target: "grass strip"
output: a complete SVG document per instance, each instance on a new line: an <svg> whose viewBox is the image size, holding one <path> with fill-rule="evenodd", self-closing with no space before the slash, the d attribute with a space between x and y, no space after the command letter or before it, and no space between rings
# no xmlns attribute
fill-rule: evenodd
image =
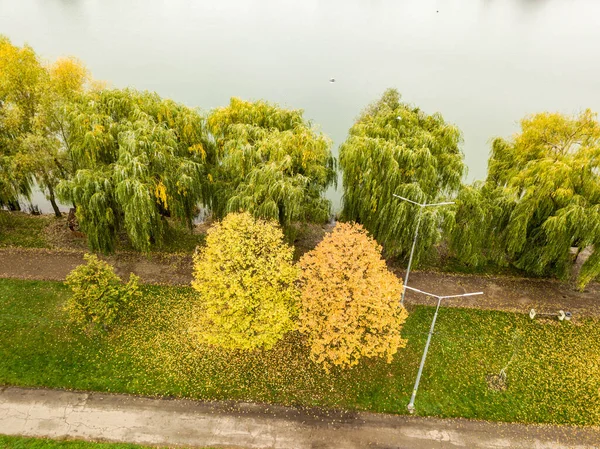
<svg viewBox="0 0 600 449"><path fill-rule="evenodd" d="M67 227L67 217L56 218L52 215L32 215L21 212L11 212L0 210L0 247L72 249L87 249L86 238L74 238L71 231ZM192 253L198 245L202 245L206 236L201 233L193 233L175 220L167 219L169 225L166 230L163 243L152 247L152 253ZM135 251L124 234L120 235L117 244L117 251Z"/></svg>
<svg viewBox="0 0 600 449"><path fill-rule="evenodd" d="M142 449L149 448L152 446L146 446L122 443L115 443L95 442L79 440L57 440L42 438L36 438L13 436L8 436L0 435L0 449ZM157 447L152 447L154 449L160 449Z"/></svg>
<svg viewBox="0 0 600 449"><path fill-rule="evenodd" d="M381 360L367 360L350 370L334 370L329 375L310 360L302 336L292 332L270 351L245 352L216 350L198 345L190 328L190 317L197 297L191 288L143 286L144 296L133 312L132 318L109 334L78 330L69 325L63 306L70 292L62 283L1 279L0 287L0 385L62 388L213 400L237 400L405 414L434 308L422 306L412 308L403 332L409 344L397 353L390 365ZM460 417L513 422L600 425L600 322L592 319L575 320L571 323L548 320L530 320L526 315L469 309L443 308L440 313L416 402L417 414L444 417ZM506 367L506 383L499 382L497 376Z"/></svg>

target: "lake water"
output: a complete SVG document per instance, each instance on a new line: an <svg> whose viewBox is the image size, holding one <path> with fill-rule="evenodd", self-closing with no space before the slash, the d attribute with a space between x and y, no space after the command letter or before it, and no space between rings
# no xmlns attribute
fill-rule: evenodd
<svg viewBox="0 0 600 449"><path fill-rule="evenodd" d="M107 80L116 87L132 86L153 91L189 105L208 109L227 104L231 95L253 100L263 98L292 108L300 108L334 140L335 153L360 110L389 87L397 87L406 102L414 103L429 113L438 111L463 131L465 160L469 168L468 181L485 177L490 139L496 136L509 136L518 129L518 120L526 114L547 110L571 113L587 108L600 111L600 0L154 0L0 0L0 31L18 45L27 42L48 61L64 55L73 55L84 61L97 79ZM33 201L49 211L40 193ZM339 206L339 190L327 193Z"/></svg>

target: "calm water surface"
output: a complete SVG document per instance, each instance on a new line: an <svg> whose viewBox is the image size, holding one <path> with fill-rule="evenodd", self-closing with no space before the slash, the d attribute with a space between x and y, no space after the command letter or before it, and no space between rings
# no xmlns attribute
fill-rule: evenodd
<svg viewBox="0 0 600 449"><path fill-rule="evenodd" d="M490 137L509 135L517 130L517 122L524 114L547 110L571 113L588 107L600 112L600 0L139 0L0 0L0 31L18 45L28 42L48 61L64 55L75 55L85 62L96 78L106 80L116 87L132 86L153 91L189 105L208 109L226 104L231 96L253 99L264 98L289 107L300 108L334 140L336 152L358 112L388 87L397 87L406 101L417 104L429 113L439 111L464 132L464 153L469 170L468 181L485 177ZM332 191L327 194L339 205L340 193ZM33 201L42 205L42 194Z"/></svg>

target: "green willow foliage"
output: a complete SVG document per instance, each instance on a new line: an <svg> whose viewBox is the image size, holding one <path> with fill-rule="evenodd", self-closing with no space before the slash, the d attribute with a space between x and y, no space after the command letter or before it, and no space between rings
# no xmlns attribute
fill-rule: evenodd
<svg viewBox="0 0 600 449"><path fill-rule="evenodd" d="M362 223L385 248L388 254L404 257L410 252L419 207L393 197L393 193L418 202L433 202L455 193L460 186L465 169L460 148L461 134L455 126L446 123L440 114L428 115L418 108L402 103L397 90L389 89L383 95L381 99L367 107L350 130L348 138L340 148L340 164L343 170L344 199L343 218ZM424 208L415 261L440 238L440 225L448 210L429 208Z"/></svg>
<svg viewBox="0 0 600 449"><path fill-rule="evenodd" d="M69 105L66 122L66 143L72 159L74 177L62 181L57 190L62 200L74 203L77 208L76 214L82 229L86 233L91 249L112 252L119 231L124 230L136 249L147 251L152 243L161 241L165 230L164 215L169 215L191 226L197 204L209 200L207 166L213 156L210 143L207 139L202 118L196 111L169 100L163 100L157 94L127 90L106 90L87 93Z"/></svg>
<svg viewBox="0 0 600 449"><path fill-rule="evenodd" d="M596 249L582 267L578 281L581 288L600 274L600 145L600 127L595 114L588 110L575 117L549 113L542 113L525 118L521 123L521 132L510 141L499 138L493 141L487 182L463 189L457 199L456 223L450 239L451 249L458 258L473 265L481 265L490 261L502 264L511 264L530 273L542 275L554 274L564 279L569 277L574 259L571 248L575 247L578 252L590 245Z"/></svg>
<svg viewBox="0 0 600 449"><path fill-rule="evenodd" d="M222 217L231 212L246 211L259 218L278 220L282 226L287 227L294 221L325 221L329 218L331 205L322 195L326 188L336 181L335 162L330 150L331 142L323 135L315 130L310 122L304 121L302 110L287 110L263 101L249 102L232 97L229 106L214 110L208 119L209 127L216 141L218 163L212 176L214 183L212 209L216 217Z"/></svg>

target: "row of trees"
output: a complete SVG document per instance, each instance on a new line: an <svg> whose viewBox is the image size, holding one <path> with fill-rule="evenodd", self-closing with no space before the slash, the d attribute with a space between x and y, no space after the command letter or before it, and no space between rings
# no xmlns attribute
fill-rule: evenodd
<svg viewBox="0 0 600 449"><path fill-rule="evenodd" d="M406 310L399 305L398 299L402 289L401 281L388 271L379 246L360 225L340 223L311 251L305 254L297 264L293 264L293 249L284 242L283 232L276 222L257 219L246 213L229 215L209 230L206 244L194 258L194 275L193 288L200 293L198 313L194 320L194 333L205 343L231 349L269 349L288 332L297 329L306 336L312 358L326 369L335 366L354 366L364 357L383 357L390 361L397 350L406 344L399 334L407 316Z"/></svg>
<svg viewBox="0 0 600 449"><path fill-rule="evenodd" d="M194 279L191 286L200 294L190 299L195 306L187 324L189 330L204 345L216 346L229 350L269 350L289 332L300 331L305 337L312 359L328 371L332 366L349 367L358 364L362 358L382 357L390 362L396 352L406 344L400 333L408 314L398 301L402 288L401 281L388 271L379 246L360 225L339 223L315 249L304 255L298 263L293 263L293 248L285 243L283 231L277 222L258 219L246 212L230 214L209 229L206 244L194 257ZM65 307L71 322L83 328L97 327L109 330L127 319L130 304L139 298L138 279L132 274L127 284L122 284L112 268L94 255L86 255L86 264L77 267L66 279L73 292Z"/></svg>
<svg viewBox="0 0 600 449"><path fill-rule="evenodd" d="M18 208L18 197L29 197L35 181L46 193L59 217L55 198L75 205L77 218L92 250L113 251L118 234L124 231L135 248L145 251L163 239L169 216L191 227L199 205L207 206L218 219L231 211L246 210L261 218L278 220L287 230L294 221L323 221L329 219L331 206L322 194L336 179L335 164L331 152L331 141L315 129L299 110L286 110L262 101L248 102L233 98L227 107L216 109L206 116L193 109L151 93L132 90L107 89L91 81L86 69L74 59L59 60L54 65L43 65L31 47L16 47L3 37L0 42L0 207Z"/></svg>
<svg viewBox="0 0 600 449"><path fill-rule="evenodd" d="M0 38L0 206L17 208L19 196L29 196L35 180L46 192L58 215L55 196L76 206L78 220L93 250L112 251L118 234L124 231L136 249L146 250L164 238L168 215L190 226L199 203L210 209L217 219L244 209L257 217L277 220L287 231L294 221L325 221L330 215L330 203L322 194L337 179L330 141L303 118L301 110L287 110L262 101L248 102L237 99L207 115L151 93L103 88L92 81L84 66L72 59L62 59L49 66L41 63L32 48L13 46L6 38ZM443 239L454 257L468 265L512 265L533 274L569 276L575 256L587 247L593 250L577 278L581 287L600 274L600 141L600 124L590 110L574 117L544 113L523 119L520 133L510 140L494 139L487 178L471 185L462 185L465 172L460 131L437 114L429 115L416 107L403 103L396 90L389 90L359 116L339 150L344 192L342 219L362 223L384 247L389 255L406 258L410 250L417 216L414 206L396 199L394 193L421 203L455 198L455 208L424 208L415 262Z"/></svg>
<svg viewBox="0 0 600 449"><path fill-rule="evenodd" d="M340 149L340 162L344 178L343 219L361 222L384 246L390 254L406 257L410 250L417 213L415 206L392 197L395 193L421 203L453 199L457 204L452 208L424 208L415 258L416 262L443 238L448 245L451 255L463 263L475 267L492 263L502 266L512 265L535 275L555 275L563 279L570 277L575 257L587 247L593 251L582 267L577 280L581 288L600 275L600 125L595 114L588 110L574 117L547 113L536 114L521 120L521 132L509 140L498 138L493 141L487 179L470 185L460 183L465 169L460 149L461 135L456 128L445 123L439 114L430 116L418 109L402 103L396 90L388 90L381 99L366 109L351 129L349 137Z"/></svg>

